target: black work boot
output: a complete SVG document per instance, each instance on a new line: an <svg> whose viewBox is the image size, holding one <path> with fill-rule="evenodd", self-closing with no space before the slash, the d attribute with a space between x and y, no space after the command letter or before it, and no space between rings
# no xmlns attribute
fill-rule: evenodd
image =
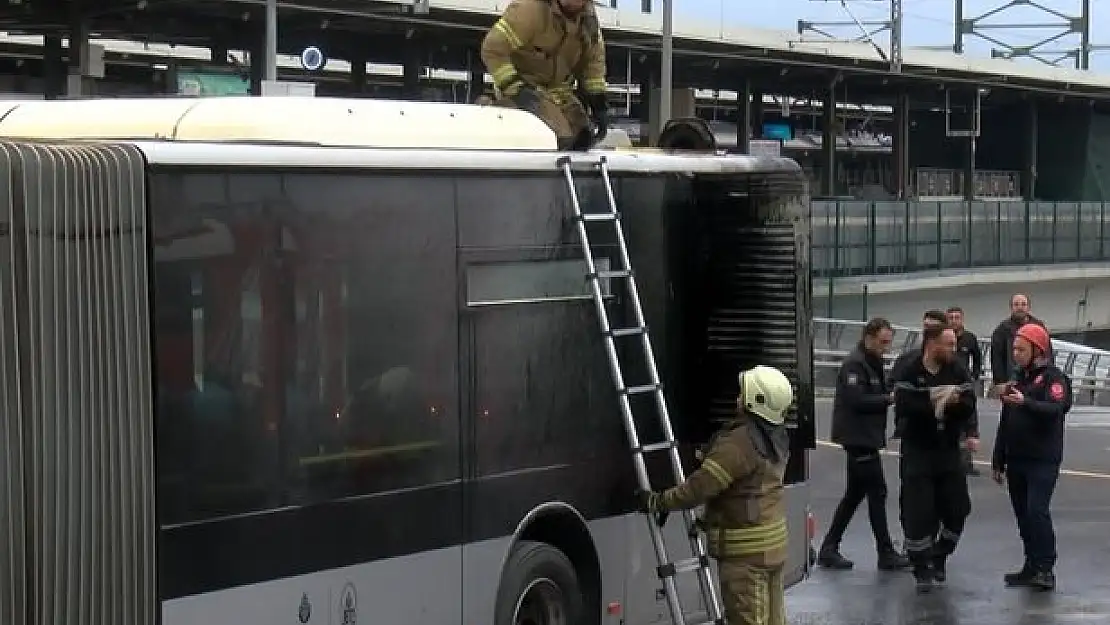
<svg viewBox="0 0 1110 625"><path fill-rule="evenodd" d="M933 576L936 583L941 584L946 583L946 562L947 556L941 555L933 556L932 565Z"/></svg>
<svg viewBox="0 0 1110 625"><path fill-rule="evenodd" d="M825 547L823 546L818 554L817 563L823 568L827 568L837 570L848 570L854 568L854 563L840 554L837 547Z"/></svg>
<svg viewBox="0 0 1110 625"><path fill-rule="evenodd" d="M1054 573L1050 570L1041 570L1034 572L1028 582L1028 586L1041 591L1050 591L1055 589L1056 581Z"/></svg>
<svg viewBox="0 0 1110 625"><path fill-rule="evenodd" d="M1027 586L1033 577L1035 572L1031 564L1027 560L1019 571L1012 572L1004 574L1004 582L1007 586L1014 587Z"/></svg>
<svg viewBox="0 0 1110 625"><path fill-rule="evenodd" d="M931 591L934 585L934 571L926 564L915 564L913 572L915 580L915 585L917 593L927 593Z"/></svg>
<svg viewBox="0 0 1110 625"><path fill-rule="evenodd" d="M895 551L893 547L881 548L878 554L877 566L880 570L889 571L902 570L908 568L911 564L908 557Z"/></svg>

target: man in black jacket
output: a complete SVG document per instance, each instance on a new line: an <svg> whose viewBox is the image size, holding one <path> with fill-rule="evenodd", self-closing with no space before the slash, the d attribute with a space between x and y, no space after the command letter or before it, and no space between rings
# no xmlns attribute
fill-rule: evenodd
<svg viewBox="0 0 1110 625"><path fill-rule="evenodd" d="M890 349L893 337L892 325L885 319L875 317L865 325L859 345L845 358L838 373L832 420L832 441L842 446L847 454L846 490L836 510L818 555L818 565L835 569L851 569L855 564L840 554L839 546L849 522L864 499L868 501L869 518L877 549L879 570L895 570L908 567L908 560L894 549L887 522L886 507L887 488L884 475L880 450L885 447L888 409L893 400L885 375L883 355Z"/></svg>
<svg viewBox="0 0 1110 625"><path fill-rule="evenodd" d="M1024 550L1025 559L1022 570L1004 575L1004 582L1010 586L1030 586L1043 590L1055 589L1054 565L1056 560L1055 537L1050 511L1050 504L1062 461L1064 441L1064 419L1072 404L1072 381L1047 358L1052 345L1047 331L1035 324L1027 324L1018 329L1013 348L1013 357L1018 369L1017 377L1002 394L1003 409L995 442L992 465L994 479L1001 484L1006 481Z"/></svg>
<svg viewBox="0 0 1110 625"><path fill-rule="evenodd" d="M975 334L967 330L964 325L964 313L961 307L953 306L947 309L948 323L957 334L957 355L972 374L976 387L976 396L980 394L980 381L983 371L982 353L978 338ZM977 417L969 425L968 430L961 439L961 446L965 469L968 475L977 476L980 472L974 467L973 457L979 446Z"/></svg>
<svg viewBox="0 0 1110 625"><path fill-rule="evenodd" d="M947 322L947 316L943 311L935 309L925 311L922 320L922 330L932 327L943 327ZM920 357L921 346L907 350L898 356L892 366L890 379L893 381L894 376L898 375L899 370L904 367L906 363L911 362L916 358ZM891 439L897 439L901 438L902 425L896 413L894 420L895 427Z"/></svg>
<svg viewBox="0 0 1110 625"><path fill-rule="evenodd" d="M963 470L958 439L976 409L976 399L971 374L955 356L956 335L949 327L932 327L922 331L923 345L920 354L898 371L895 377L895 409L898 417L904 420L900 465L902 483L900 496L901 518L907 549L919 590L928 591L934 583L946 581L946 560L955 550L971 507L966 475Z"/></svg>
<svg viewBox="0 0 1110 625"><path fill-rule="evenodd" d="M1012 354L1013 343L1017 330L1026 323L1033 323L1045 328L1044 323L1032 315L1029 296L1021 293L1015 293L1011 298L1010 303L1011 315L998 324L992 334L990 348L991 370L993 386L991 395L997 397L1006 389L1006 384L1012 380L1015 372L1015 365ZM1051 358L1051 349L1048 355Z"/></svg>

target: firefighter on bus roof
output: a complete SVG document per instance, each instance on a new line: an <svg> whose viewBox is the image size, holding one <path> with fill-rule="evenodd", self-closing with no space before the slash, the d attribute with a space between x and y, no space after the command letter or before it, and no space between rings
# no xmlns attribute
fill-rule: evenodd
<svg viewBox="0 0 1110 625"><path fill-rule="evenodd" d="M481 45L481 57L494 82L498 104L515 107L532 113L544 121L557 135L560 149L584 150L605 137L609 124L606 91L606 68L605 47L599 22L591 0L512 0L501 17L487 33ZM590 131L591 118L597 128L596 134Z"/></svg>
<svg viewBox="0 0 1110 625"><path fill-rule="evenodd" d="M702 524L706 533L709 555L718 559L726 623L733 625L785 625L783 574L788 542L783 481L788 455L788 437L784 422L786 411L794 401L793 389L787 377L775 367L757 366L741 373L737 415L715 435L701 465L684 483L660 493L641 493L644 507L648 513L659 515L661 525L669 511L692 508L704 503L706 507Z"/></svg>

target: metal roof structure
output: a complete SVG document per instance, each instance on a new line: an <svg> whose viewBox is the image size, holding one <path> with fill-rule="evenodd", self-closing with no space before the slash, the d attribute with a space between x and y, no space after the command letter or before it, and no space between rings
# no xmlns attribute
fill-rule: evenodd
<svg viewBox="0 0 1110 625"><path fill-rule="evenodd" d="M673 28L676 56L695 54L772 63L792 63L802 65L826 65L847 71L890 74L889 66L872 46L865 42L838 41L821 38L805 39L794 32L707 23L675 14ZM1110 97L1110 75L1101 75L1090 71L1056 67L996 58L979 58L936 50L906 47L903 52L903 76L951 81L958 80L981 82L983 86L998 85L1040 87L1079 92L1096 92L1103 98ZM662 32L660 15L597 6L598 15L611 45L620 46L639 36L644 49L654 50ZM508 6L509 0L431 0L432 11L446 11L488 16L490 22ZM379 0L381 4L408 6L413 0Z"/></svg>

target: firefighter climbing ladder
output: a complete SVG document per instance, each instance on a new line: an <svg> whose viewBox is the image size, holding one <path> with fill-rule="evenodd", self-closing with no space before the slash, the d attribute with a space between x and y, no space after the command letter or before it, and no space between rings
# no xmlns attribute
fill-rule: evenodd
<svg viewBox="0 0 1110 625"><path fill-rule="evenodd" d="M685 478L666 403L629 255L626 238L617 206L605 156L577 163L569 157L559 157L557 164L563 172L587 266L587 278L590 284L627 434L632 448L633 461L640 488L646 491L656 490L650 482L644 454L660 452L668 453L675 483L682 483ZM722 611L704 539L698 531L692 511L682 512L694 557L676 562L671 562L661 528L650 515L648 525L658 563L657 572L663 584L671 616L675 625L723 625ZM626 283L636 325L626 328L611 327L600 284L603 278ZM574 172L576 164L589 166L591 170L599 172L607 195L608 211L586 214L581 207ZM616 338L639 337L650 379L646 385L627 385L616 348ZM665 440L645 445L640 442L630 396L652 394ZM598 271L587 224L609 224L613 227L620 254L620 267L605 271ZM708 618L689 622L681 604L675 577L681 573L693 573L697 576Z"/></svg>

